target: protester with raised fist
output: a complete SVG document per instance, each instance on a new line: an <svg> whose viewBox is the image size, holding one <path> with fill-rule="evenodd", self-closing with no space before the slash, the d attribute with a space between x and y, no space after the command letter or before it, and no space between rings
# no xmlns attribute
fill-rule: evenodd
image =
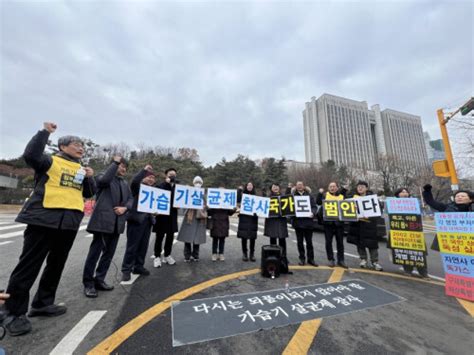
<svg viewBox="0 0 474 355"><path fill-rule="evenodd" d="M29 142L23 154L26 163L35 170L35 189L16 219L16 222L27 224L24 234L23 249L18 263L11 275L7 290L11 297L6 300L5 307L8 315L4 322L4 326L11 335L21 335L31 331L31 324L25 315L28 309L29 293L46 258L46 265L39 282L38 289L31 306L29 317L40 316L51 317L63 314L67 311L66 306L54 304L56 293L65 263L83 218L84 198L91 198L96 191L93 169L81 166L80 161L84 153L83 141L77 136L65 136L58 139L59 153L50 155L44 153L50 135L56 131L57 127L56 123L46 122L43 128Z"/></svg>
<svg viewBox="0 0 474 355"><path fill-rule="evenodd" d="M428 184L423 187L424 190L422 194L424 199L427 204L435 210L442 212L468 212L473 211L473 206L474 196L473 192L466 190L460 190L455 192L453 202L448 203L444 203L437 201L433 198L432 189L432 185Z"/></svg>
<svg viewBox="0 0 474 355"><path fill-rule="evenodd" d="M95 207L87 227L87 232L94 234L85 263L83 274L84 293L86 297L94 298L98 296L97 290L106 291L111 291L115 287L106 283L105 278L112 261L118 242L120 234L124 233L126 220L127 205L132 203L132 196L127 182L124 178L127 170L128 163L123 157L115 156L107 169L96 177L96 182L98 188Z"/></svg>

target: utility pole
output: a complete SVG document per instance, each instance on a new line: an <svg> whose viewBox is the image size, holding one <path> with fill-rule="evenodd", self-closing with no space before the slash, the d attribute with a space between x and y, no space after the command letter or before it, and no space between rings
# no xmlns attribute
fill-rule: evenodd
<svg viewBox="0 0 474 355"><path fill-rule="evenodd" d="M451 180L451 188L453 192L459 190L459 183L456 171L453 157L448 134L446 126L450 119L454 117L457 113L461 112L462 115L466 115L474 109L474 97L471 97L470 100L454 112L449 114L446 118L443 109L438 109L437 112L438 121L445 151L445 160L438 160L433 162L433 169L436 176L443 177L449 177Z"/></svg>

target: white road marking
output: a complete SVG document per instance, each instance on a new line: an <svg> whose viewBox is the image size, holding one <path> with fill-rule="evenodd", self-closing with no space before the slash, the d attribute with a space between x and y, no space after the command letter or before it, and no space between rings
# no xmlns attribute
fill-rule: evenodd
<svg viewBox="0 0 474 355"><path fill-rule="evenodd" d="M14 224L16 225L12 225L0 227L0 231L3 230L13 229L18 228L25 228L25 225L23 224Z"/></svg>
<svg viewBox="0 0 474 355"><path fill-rule="evenodd" d="M104 316L107 311L90 311L75 326L71 330L56 346L50 353L50 355L59 355L72 354L87 335L100 320Z"/></svg>
<svg viewBox="0 0 474 355"><path fill-rule="evenodd" d="M445 279L444 278L429 274L428 275L430 278L444 282L445 282ZM417 275L419 275L418 271L416 270L414 270L413 273ZM404 270L403 267L401 267L398 269L402 271Z"/></svg>
<svg viewBox="0 0 474 355"><path fill-rule="evenodd" d="M24 231L22 230L23 231L12 232L0 235L0 239L6 239L15 237L23 235Z"/></svg>
<svg viewBox="0 0 474 355"><path fill-rule="evenodd" d="M4 245L14 242L12 241L7 241L3 242L0 242L0 245Z"/></svg>
<svg viewBox="0 0 474 355"><path fill-rule="evenodd" d="M93 234L88 234L83 237L87 238L92 238L93 236Z"/></svg>
<svg viewBox="0 0 474 355"><path fill-rule="evenodd" d="M123 281L119 283L122 285L130 285L132 284L138 279L140 275L136 274L131 273L133 274L131 274L131 279L128 281Z"/></svg>

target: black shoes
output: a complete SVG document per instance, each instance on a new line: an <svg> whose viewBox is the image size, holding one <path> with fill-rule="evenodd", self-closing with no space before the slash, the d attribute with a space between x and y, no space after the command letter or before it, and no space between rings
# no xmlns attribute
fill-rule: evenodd
<svg viewBox="0 0 474 355"><path fill-rule="evenodd" d="M32 328L31 323L24 314L20 316L9 316L4 320L3 325L9 334L9 335L14 336L18 336L26 334L30 332L31 332Z"/></svg>
<svg viewBox="0 0 474 355"><path fill-rule="evenodd" d="M131 280L131 276L130 272L123 272L122 275L122 280L120 281L124 282L127 282Z"/></svg>
<svg viewBox="0 0 474 355"><path fill-rule="evenodd" d="M347 269L348 269L348 267L345 263L344 261L338 261L337 266Z"/></svg>
<svg viewBox="0 0 474 355"><path fill-rule="evenodd" d="M305 265L305 259L304 258L300 258L298 264L298 265L303 266Z"/></svg>
<svg viewBox="0 0 474 355"><path fill-rule="evenodd" d="M150 272L145 268L137 268L139 269L135 269L131 272L134 274L145 276L151 275L150 274Z"/></svg>
<svg viewBox="0 0 474 355"><path fill-rule="evenodd" d="M114 286L112 285L107 284L105 281L97 281L96 279L95 284L95 289L97 290L106 291L110 291L114 289Z"/></svg>
<svg viewBox="0 0 474 355"><path fill-rule="evenodd" d="M244 262L248 262L249 260L248 255L247 257L247 253L243 253L243 255L242 259Z"/></svg>
<svg viewBox="0 0 474 355"><path fill-rule="evenodd" d="M94 298L98 297L98 293L96 289L93 287L85 287L84 289L84 293L86 297L90 298Z"/></svg>
<svg viewBox="0 0 474 355"><path fill-rule="evenodd" d="M28 313L28 317L34 317L38 316L53 317L58 316L63 314L67 312L67 307L62 305L57 305L53 304L53 305L46 306L41 308L31 308L30 312Z"/></svg>
<svg viewBox="0 0 474 355"><path fill-rule="evenodd" d="M319 266L313 259L309 259L311 260L308 260L308 264L314 266L314 267L318 267Z"/></svg>
<svg viewBox="0 0 474 355"><path fill-rule="evenodd" d="M333 260L329 260L328 266L331 267L335 267L336 265L335 261Z"/></svg>
<svg viewBox="0 0 474 355"><path fill-rule="evenodd" d="M250 255L249 260L252 262L256 262L256 259L253 252L251 252Z"/></svg>

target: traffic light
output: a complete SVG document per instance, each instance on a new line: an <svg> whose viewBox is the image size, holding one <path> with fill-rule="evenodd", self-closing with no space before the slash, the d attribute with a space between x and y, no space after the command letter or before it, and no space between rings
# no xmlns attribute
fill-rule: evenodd
<svg viewBox="0 0 474 355"><path fill-rule="evenodd" d="M461 113L463 116L466 115L473 110L474 110L474 97L470 97L472 98L460 108Z"/></svg>

